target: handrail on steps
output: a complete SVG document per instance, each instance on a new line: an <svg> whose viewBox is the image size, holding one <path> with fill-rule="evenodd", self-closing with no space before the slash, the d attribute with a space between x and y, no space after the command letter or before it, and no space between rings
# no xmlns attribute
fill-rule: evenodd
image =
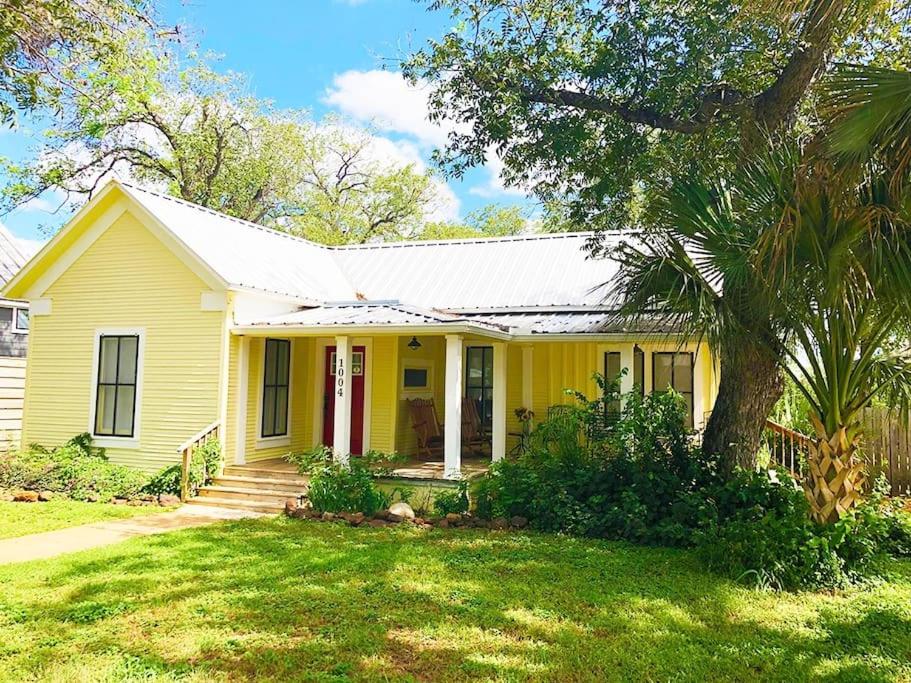
<svg viewBox="0 0 911 683"><path fill-rule="evenodd" d="M799 479L801 475L801 461L808 451L813 439L806 435L767 419L765 423L765 429L772 433L771 440L767 441L770 450L771 464L787 469L795 479Z"/></svg>
<svg viewBox="0 0 911 683"><path fill-rule="evenodd" d="M184 442L177 448L177 452L181 454L180 496L182 502L186 502L190 498L189 483L189 474L193 453L195 449L207 443L213 439L217 439L221 424L220 421L215 421L198 432Z"/></svg>

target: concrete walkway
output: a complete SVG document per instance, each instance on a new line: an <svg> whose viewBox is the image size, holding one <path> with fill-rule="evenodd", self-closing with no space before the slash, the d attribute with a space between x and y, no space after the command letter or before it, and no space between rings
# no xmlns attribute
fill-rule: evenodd
<svg viewBox="0 0 911 683"><path fill-rule="evenodd" d="M264 516L260 513L195 505L185 505L173 511L125 519L100 522L35 534L0 540L0 565L54 557L64 554L114 544L134 537L153 535L188 528L203 526L223 521Z"/></svg>

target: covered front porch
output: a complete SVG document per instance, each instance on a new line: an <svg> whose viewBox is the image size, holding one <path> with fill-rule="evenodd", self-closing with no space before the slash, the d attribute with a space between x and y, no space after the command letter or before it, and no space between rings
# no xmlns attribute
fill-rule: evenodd
<svg viewBox="0 0 911 683"><path fill-rule="evenodd" d="M230 338L227 429L224 441L227 464L241 465L273 460L322 444L330 447L339 462L370 451L407 457L407 463L394 465L395 477L456 480L472 477L517 447L524 427L520 415L532 413L542 420L551 406L574 401L567 389L596 396L595 372L621 378L621 391L675 388L687 401L693 426L699 429L714 397L718 376L706 347L695 344L681 344L672 339L646 341L626 334L519 334L500 324L389 303L353 303L307 309L233 327Z"/></svg>

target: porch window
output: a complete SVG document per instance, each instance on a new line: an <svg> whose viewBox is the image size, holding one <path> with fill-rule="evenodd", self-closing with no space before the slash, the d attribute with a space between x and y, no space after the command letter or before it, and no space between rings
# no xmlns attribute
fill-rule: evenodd
<svg viewBox="0 0 911 683"><path fill-rule="evenodd" d="M493 383L493 348L489 346L472 346L466 348L466 362L465 395L477 403L479 416L483 425L489 427L492 423Z"/></svg>
<svg viewBox="0 0 911 683"><path fill-rule="evenodd" d="M608 383L618 381L621 370L621 356L620 352L605 352L604 357L604 376ZM611 423L616 421L620 414L621 408L620 399L609 402L606 406L606 417Z"/></svg>
<svg viewBox="0 0 911 683"><path fill-rule="evenodd" d="M288 435L288 411L290 364L290 340L266 339L265 344L261 437L265 438L283 436Z"/></svg>
<svg viewBox="0 0 911 683"><path fill-rule="evenodd" d="M684 398L686 405L686 423L688 427L693 428L694 396L693 392L694 380L694 365L693 352L653 352L653 391L664 391L671 387Z"/></svg>
<svg viewBox="0 0 911 683"><path fill-rule="evenodd" d="M134 437L134 431L139 343L139 335L100 335L99 340L94 432L94 436Z"/></svg>

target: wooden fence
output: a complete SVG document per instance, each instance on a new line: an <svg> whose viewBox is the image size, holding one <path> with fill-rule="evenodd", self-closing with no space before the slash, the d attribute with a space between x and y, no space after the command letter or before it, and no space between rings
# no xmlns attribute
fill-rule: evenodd
<svg viewBox="0 0 911 683"><path fill-rule="evenodd" d="M881 408L866 408L863 415L864 437L862 445L862 454L868 466L868 483L872 484L880 475L885 475L890 484L892 495L911 495L911 415L904 416ZM800 479L810 437L767 420L764 441L772 463L790 471L794 477Z"/></svg>

